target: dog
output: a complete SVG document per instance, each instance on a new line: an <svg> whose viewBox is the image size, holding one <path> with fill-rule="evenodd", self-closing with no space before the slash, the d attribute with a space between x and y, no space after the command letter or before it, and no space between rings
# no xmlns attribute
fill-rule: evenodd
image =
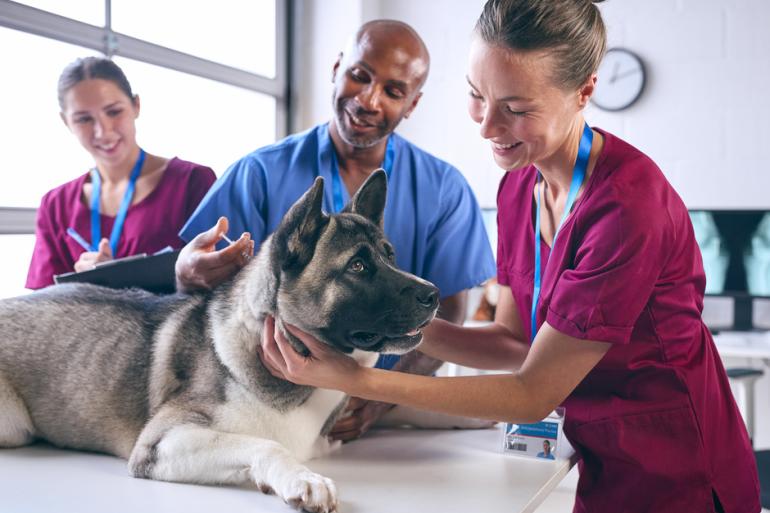
<svg viewBox="0 0 770 513"><path fill-rule="evenodd" d="M325 436L343 410L348 398L341 392L296 385L272 376L261 362L257 351L265 317L271 314L296 351L308 355L307 348L284 328L284 323L291 323L366 365L373 366L379 353L403 354L420 344L423 328L436 316L439 292L431 283L395 268L393 248L382 233L387 177L381 169L368 178L341 213L332 216L322 212L323 178L317 178L311 188L292 206L274 233L264 243L255 257L231 280L209 292L161 296L136 289L116 290L85 284L56 285L22 297L0 301L0 447L18 447L42 438L60 447L108 453L127 459L131 476L167 481L219 484L255 483L262 492L274 493L292 506L314 512L330 512L338 506L334 482L308 469L301 461L328 453L334 446Z"/></svg>

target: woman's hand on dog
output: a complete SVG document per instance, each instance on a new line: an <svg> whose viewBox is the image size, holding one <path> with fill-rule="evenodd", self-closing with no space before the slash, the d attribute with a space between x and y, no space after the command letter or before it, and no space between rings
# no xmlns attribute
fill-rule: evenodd
<svg viewBox="0 0 770 513"><path fill-rule="evenodd" d="M215 226L192 239L181 251L177 260L175 268L177 287L179 291L188 292L201 289L211 289L231 277L249 261L254 252L254 243L251 239L249 233L242 234L240 238L222 250L216 251L216 245L227 234L228 224L227 218L221 216Z"/></svg>
<svg viewBox="0 0 770 513"><path fill-rule="evenodd" d="M358 363L352 358L338 351L319 341L314 337L291 325L285 324L286 329L306 346L310 352L310 356L304 356L296 352L280 330L275 330L275 322L273 316L267 316L264 323L260 353L261 360L274 376L299 384L339 390L350 393L344 387L354 382L353 375L361 369Z"/></svg>

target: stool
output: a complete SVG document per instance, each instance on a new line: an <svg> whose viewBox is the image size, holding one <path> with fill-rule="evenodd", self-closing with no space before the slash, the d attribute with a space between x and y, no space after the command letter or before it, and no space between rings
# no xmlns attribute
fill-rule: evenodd
<svg viewBox="0 0 770 513"><path fill-rule="evenodd" d="M754 401L755 383L764 373L762 369L746 368L730 368L725 370L729 378L735 383L740 385L742 389L742 401L744 405L745 419L748 433L753 445L753 440L755 427L754 408L755 403ZM760 501L763 508L770 508L770 450L754 451L758 470L760 486Z"/></svg>

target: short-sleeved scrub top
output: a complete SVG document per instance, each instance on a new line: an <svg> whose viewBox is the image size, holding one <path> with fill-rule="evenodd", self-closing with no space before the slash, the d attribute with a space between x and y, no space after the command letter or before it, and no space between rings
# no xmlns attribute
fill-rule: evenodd
<svg viewBox="0 0 770 513"><path fill-rule="evenodd" d="M578 201L561 228L553 250L540 240L544 271L536 325L546 321L558 331L577 338L612 343L610 350L563 403L566 410L565 432L581 460L575 512L712 512L717 500L728 513L757 513L760 508L756 467L747 433L733 398L726 375L710 333L701 318L706 277L686 207L656 165L640 151L611 134L595 129L604 139L604 147ZM538 171L531 166L506 173L498 191L498 282L510 287L524 329L528 332L533 289L534 250L533 193Z"/></svg>
<svg viewBox="0 0 770 513"><path fill-rule="evenodd" d="M217 178L210 168L173 157L168 163L159 182L149 195L129 207L115 256L116 258L142 253L152 254L168 246L178 250L185 242L178 236L178 232ZM82 193L84 184L90 180L90 172L50 191L43 197L37 213L35 245L26 283L26 288L37 289L53 284L53 275L74 271L75 263L85 250L65 232L71 227L88 240L91 233L90 206L84 203ZM116 217L101 215L101 232L109 237Z"/></svg>
<svg viewBox="0 0 770 513"><path fill-rule="evenodd" d="M466 180L456 168L422 150L398 135L390 134L394 162L389 170L387 199L384 214L384 232L394 247L398 267L432 282L439 288L441 297L447 297L480 284L495 274L494 258L486 233L477 201ZM284 215L320 175L324 178L323 209L335 213L332 184L336 161L327 123L302 133L290 136L275 144L258 149L233 164L213 186L180 234L186 241L213 226L220 216L228 216L230 238L238 237L243 232L249 232L258 245L276 229ZM397 358L388 358L377 366L390 368ZM343 204L347 204L350 198L347 189L342 185Z"/></svg>

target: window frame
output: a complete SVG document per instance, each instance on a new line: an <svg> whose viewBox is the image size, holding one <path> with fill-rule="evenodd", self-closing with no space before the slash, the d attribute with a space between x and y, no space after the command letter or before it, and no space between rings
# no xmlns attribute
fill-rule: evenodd
<svg viewBox="0 0 770 513"><path fill-rule="evenodd" d="M276 62L275 77L271 78L199 57L115 32L111 28L111 0L105 0L105 26L97 26L8 0L0 0L0 26L99 51L107 57L119 56L227 84L274 97L276 102L275 134L277 140L288 134L290 129L290 69L289 42L291 35L292 1L275 0L276 28ZM36 208L0 207L0 234L35 234Z"/></svg>

